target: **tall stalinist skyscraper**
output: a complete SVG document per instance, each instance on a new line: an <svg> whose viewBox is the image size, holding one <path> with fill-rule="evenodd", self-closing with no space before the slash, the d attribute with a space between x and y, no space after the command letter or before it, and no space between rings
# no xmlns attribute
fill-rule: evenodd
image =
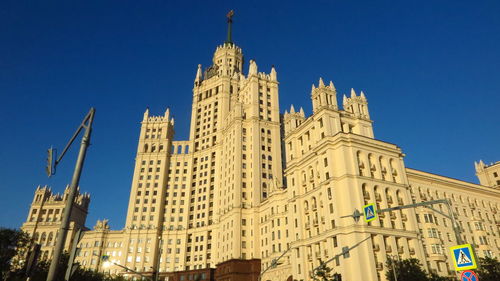
<svg viewBox="0 0 500 281"><path fill-rule="evenodd" d="M229 29L227 40L216 48L211 65L203 67L199 64L194 78L189 139L182 141L174 140L174 121L168 108L161 116L155 116L146 109L141 125L125 228L121 230L110 230L106 221L99 221L93 230L86 232L79 244L80 250L77 260L83 266L115 274L134 275L124 267L149 275L160 271L160 280L215 280L255 280L262 271L262 280L312 280L311 276L322 261L330 260L329 266L342 275L343 280L386 280L386 262L390 259L418 258L426 270L445 276L455 276L449 248L460 243L471 243L479 257L500 256L500 196L498 163L487 166L481 161L476 167L482 186L405 167L403 150L395 144L376 139L365 93L351 89L349 96L343 95L339 104L335 85L320 78L311 88L312 114L307 116L303 109L292 106L281 115L279 108L279 83L276 69L269 65L264 68L269 72L259 72L256 60L245 62L242 50L231 39L232 16L231 12L228 16ZM372 202L377 210L447 198L460 229L457 240L450 220L444 214L449 209L443 204L427 208L398 209L381 214L373 221L356 220L348 216ZM105 254L115 265L104 267L101 258ZM342 250L353 247L348 253Z"/></svg>
<svg viewBox="0 0 500 281"><path fill-rule="evenodd" d="M188 141L173 141L174 121L167 110L163 116L150 116L148 109L144 114L141 129L126 224L128 240L126 247L132 249L138 240L151 241L151 248L158 248L159 239L177 245L171 249L170 258L163 259L159 267L168 270L192 269L209 267L229 259L249 259L261 257L260 249L259 208L274 189L282 189L282 160L277 73L271 66L269 74L258 72L257 62L250 60L248 74L243 74L244 59L242 50L232 42L229 33L228 40L216 48L211 65L203 71L199 64L194 82L190 137ZM133 258L133 267L147 268L148 259Z"/></svg>

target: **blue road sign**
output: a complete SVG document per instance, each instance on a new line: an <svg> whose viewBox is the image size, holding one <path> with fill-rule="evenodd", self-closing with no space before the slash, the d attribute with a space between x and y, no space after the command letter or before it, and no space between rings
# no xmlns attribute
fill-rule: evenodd
<svg viewBox="0 0 500 281"><path fill-rule="evenodd" d="M450 248L453 259L454 265L456 270L459 271L471 269L475 269L477 266L472 249L471 245L469 244L462 244L464 245L459 245L451 247Z"/></svg>
<svg viewBox="0 0 500 281"><path fill-rule="evenodd" d="M373 203L369 204L368 204L363 207L364 217L365 221L368 222L375 220L377 217L375 204Z"/></svg>
<svg viewBox="0 0 500 281"><path fill-rule="evenodd" d="M463 271L461 274L460 280L463 281L479 281L479 279L475 272L468 270L467 271Z"/></svg>

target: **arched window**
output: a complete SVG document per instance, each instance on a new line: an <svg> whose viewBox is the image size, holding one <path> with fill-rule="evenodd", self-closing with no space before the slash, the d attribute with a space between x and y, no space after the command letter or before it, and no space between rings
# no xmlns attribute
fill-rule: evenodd
<svg viewBox="0 0 500 281"><path fill-rule="evenodd" d="M148 152L148 144L146 144L145 143L143 152Z"/></svg>
<svg viewBox="0 0 500 281"><path fill-rule="evenodd" d="M48 246L51 246L52 244L53 237L53 233L51 231L48 236L47 243Z"/></svg>
<svg viewBox="0 0 500 281"><path fill-rule="evenodd" d="M306 211L309 210L309 204L307 200L305 200L304 203L304 207Z"/></svg>
<svg viewBox="0 0 500 281"><path fill-rule="evenodd" d="M370 174L371 177L374 178L374 173L376 169L373 159L373 155L371 154L372 153L368 154L368 167Z"/></svg>
<svg viewBox="0 0 500 281"><path fill-rule="evenodd" d="M396 195L398 202L399 205L404 205L404 201L401 195L401 193L399 189L396 193Z"/></svg>
<svg viewBox="0 0 500 281"><path fill-rule="evenodd" d="M44 231L41 236L40 242L41 246L45 246L46 238L46 234Z"/></svg>
<svg viewBox="0 0 500 281"><path fill-rule="evenodd" d="M361 155L361 151L357 151L356 155L357 159L358 167L358 172L360 176L363 176L364 175L363 171L364 167L364 163L362 162Z"/></svg>
<svg viewBox="0 0 500 281"><path fill-rule="evenodd" d="M312 206L313 210L317 208L317 202L315 197L312 197Z"/></svg>

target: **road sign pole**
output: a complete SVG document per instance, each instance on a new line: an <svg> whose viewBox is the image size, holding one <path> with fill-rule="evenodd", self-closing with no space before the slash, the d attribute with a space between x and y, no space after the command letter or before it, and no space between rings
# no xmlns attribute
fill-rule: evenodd
<svg viewBox="0 0 500 281"><path fill-rule="evenodd" d="M63 250L69 228L71 212L76 195L87 149L89 145L90 141L93 120L95 109L92 107L89 113L84 120L84 121L77 131L77 132L83 127L85 128L85 132L82 138L80 149L77 160L65 207L54 250L53 256L46 281L54 281L59 267L59 260ZM83 124L88 121L86 126Z"/></svg>

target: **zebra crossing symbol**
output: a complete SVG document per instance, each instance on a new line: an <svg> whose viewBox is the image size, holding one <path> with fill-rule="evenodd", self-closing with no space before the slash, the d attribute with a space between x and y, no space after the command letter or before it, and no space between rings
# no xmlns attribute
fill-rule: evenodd
<svg viewBox="0 0 500 281"><path fill-rule="evenodd" d="M465 254L463 250L460 250L457 262L458 265L470 264L472 262L469 257Z"/></svg>
<svg viewBox="0 0 500 281"><path fill-rule="evenodd" d="M364 217L365 221L368 222L375 220L377 217L375 206L374 202L370 204L368 204L363 207Z"/></svg>
<svg viewBox="0 0 500 281"><path fill-rule="evenodd" d="M452 255L455 267L456 270L459 271L471 269L473 269L477 267L474 257L471 245L469 244L465 244L456 246L450 248Z"/></svg>

